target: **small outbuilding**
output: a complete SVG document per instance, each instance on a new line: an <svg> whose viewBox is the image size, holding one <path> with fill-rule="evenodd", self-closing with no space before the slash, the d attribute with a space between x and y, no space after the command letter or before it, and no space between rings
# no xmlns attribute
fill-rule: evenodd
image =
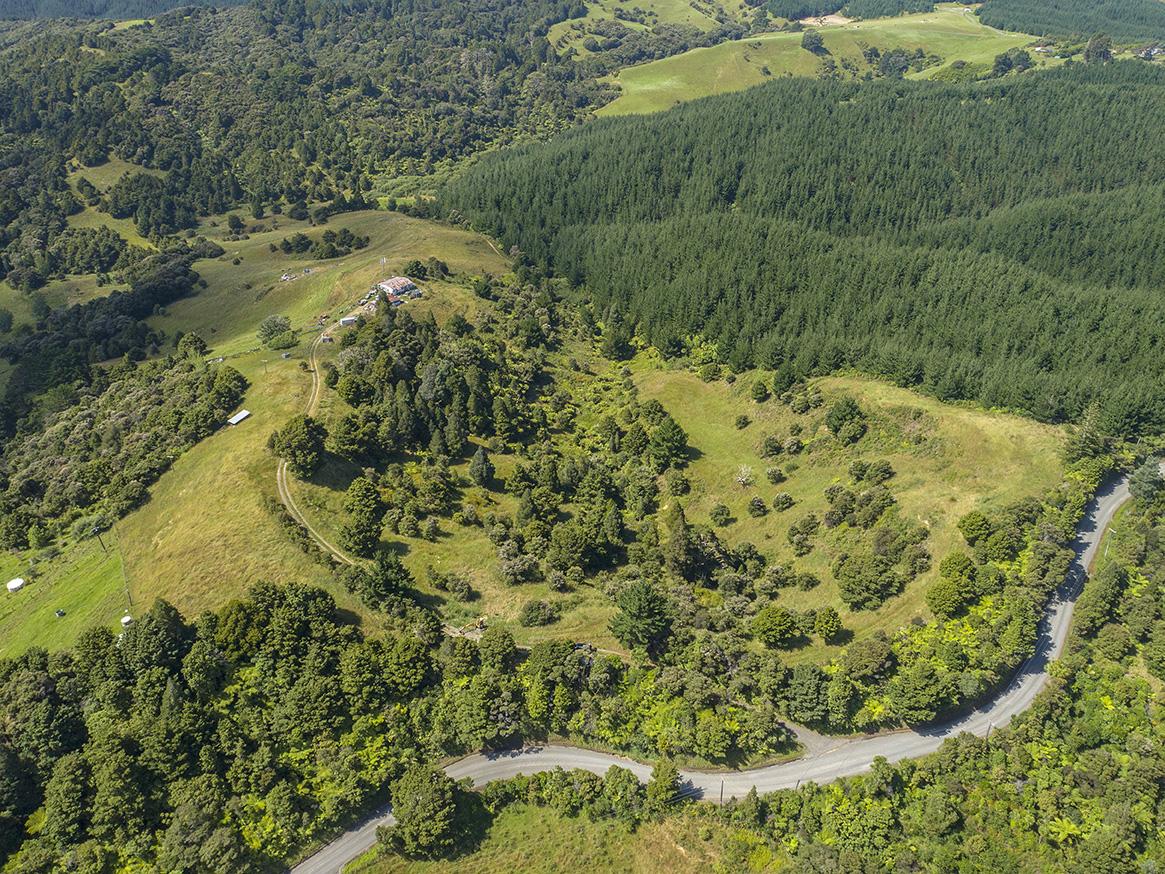
<svg viewBox="0 0 1165 874"><path fill-rule="evenodd" d="M12 593L19 591L24 587L25 583L24 578L14 578L7 583L7 592Z"/></svg>
<svg viewBox="0 0 1165 874"><path fill-rule="evenodd" d="M353 325L357 322L357 316L346 316L341 318L339 323L341 327Z"/></svg>
<svg viewBox="0 0 1165 874"><path fill-rule="evenodd" d="M229 424L233 426L238 424L251 415L249 411L244 409L227 420Z"/></svg>

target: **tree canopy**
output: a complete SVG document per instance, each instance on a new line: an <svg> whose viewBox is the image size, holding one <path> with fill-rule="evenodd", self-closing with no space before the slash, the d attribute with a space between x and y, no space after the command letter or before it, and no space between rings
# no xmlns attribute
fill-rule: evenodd
<svg viewBox="0 0 1165 874"><path fill-rule="evenodd" d="M689 103L655 115L602 119L545 144L491 154L445 189L442 200L478 227L586 288L601 308L617 307L644 338L669 354L687 352L692 342L711 343L721 365L778 367L787 361L805 375L854 367L948 400L969 399L1055 422L1078 420L1098 401L1105 433L1122 436L1165 429L1165 381L1155 347L1164 341L1165 310L1155 290L1162 282L1163 145L1144 137L1144 120L1165 113L1165 71L1138 60L1060 68L982 83L774 81L747 91ZM1077 245L1082 232L1092 241L1087 253ZM1103 115L1091 111L1098 99L1111 109Z"/></svg>

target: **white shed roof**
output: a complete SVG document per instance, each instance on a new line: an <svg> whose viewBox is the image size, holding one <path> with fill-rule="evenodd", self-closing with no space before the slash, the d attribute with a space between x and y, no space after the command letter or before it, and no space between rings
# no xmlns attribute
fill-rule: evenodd
<svg viewBox="0 0 1165 874"><path fill-rule="evenodd" d="M244 409L228 419L228 424L232 425L236 425L251 415L249 411Z"/></svg>

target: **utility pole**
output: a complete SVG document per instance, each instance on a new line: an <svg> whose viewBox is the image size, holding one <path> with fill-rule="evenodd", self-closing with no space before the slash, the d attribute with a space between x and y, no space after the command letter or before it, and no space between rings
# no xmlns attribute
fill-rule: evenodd
<svg viewBox="0 0 1165 874"><path fill-rule="evenodd" d="M267 359L263 359L262 361L264 365L264 370L265 376L267 373Z"/></svg>
<svg viewBox="0 0 1165 874"><path fill-rule="evenodd" d="M97 538L103 550L103 553L107 554L107 549L100 535L100 531L99 527L95 525L92 530L92 532Z"/></svg>

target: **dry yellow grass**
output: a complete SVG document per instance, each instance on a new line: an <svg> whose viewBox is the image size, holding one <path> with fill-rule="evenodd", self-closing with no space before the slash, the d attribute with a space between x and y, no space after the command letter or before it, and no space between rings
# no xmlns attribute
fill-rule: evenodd
<svg viewBox="0 0 1165 874"><path fill-rule="evenodd" d="M633 832L618 821L591 822L584 817L568 818L549 810L517 804L497 814L478 852L449 861L421 862L390 855L377 859L377 850L347 867L348 874L434 874L454 871L458 874L557 874L561 872L585 872L593 874L701 874L711 871L737 870L736 865L724 867L730 859L757 872L771 869L770 853L719 821L692 816L674 817L661 822L647 822Z"/></svg>
<svg viewBox="0 0 1165 874"><path fill-rule="evenodd" d="M856 532L822 531L810 556L795 558L785 536L789 526L812 511L820 519L828 508L823 490L836 481L849 486L848 467L852 457L888 459L897 474L887 483L898 502L896 511L902 518L920 521L931 531L926 545L937 563L943 555L964 545L954 525L963 514L976 507L988 512L1027 495L1039 495L1059 480L1062 430L1010 415L947 405L871 379L842 377L815 380L813 384L825 397L825 405L800 417L774 398L760 405L750 399L749 390L756 379L771 380L771 373L747 373L730 386L724 382L704 383L691 372L666 372L649 366L635 375L642 399L658 398L689 435L689 443L700 455L691 465L692 494L684 499L688 522L710 524L709 511L718 502L729 506L736 521L719 530L728 543L751 542L772 558L817 575L823 584L807 593L793 588L781 592L781 602L793 609L817 608L829 604L841 611L845 627L860 636L876 629L893 630L917 616L930 617L922 596L937 574L934 568L876 611L849 613L840 599L828 565L861 536ZM853 396L870 416L870 433L852 450L842 450L828 435L822 422L831 402L844 392ZM810 449L795 458L785 455L768 462L757 451L767 433L787 437L793 424L800 424ZM752 519L745 508L750 497L760 495L771 508L773 495L785 490L797 501L793 509ZM764 476L767 466L786 467L793 460L800 466L782 485L771 485ZM735 479L741 465L753 467L755 486L743 489ZM791 660L820 660L821 648L813 647L791 654ZM737 430L733 423L741 412L753 419L748 428Z"/></svg>

